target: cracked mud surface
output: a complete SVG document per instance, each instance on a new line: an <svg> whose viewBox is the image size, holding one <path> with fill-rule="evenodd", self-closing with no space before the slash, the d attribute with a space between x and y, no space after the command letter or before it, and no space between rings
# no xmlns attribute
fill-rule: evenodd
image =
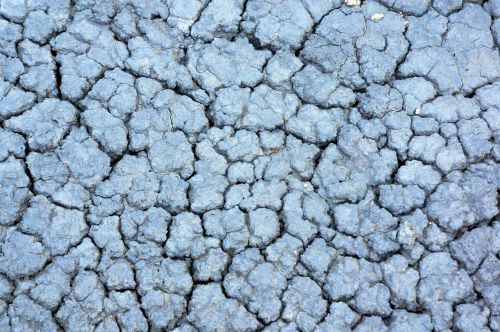
<svg viewBox="0 0 500 332"><path fill-rule="evenodd" d="M471 331L500 331L500 222L497 197L500 184L500 1L424 0L109 0L0 0L0 331L358 331Z"/></svg>

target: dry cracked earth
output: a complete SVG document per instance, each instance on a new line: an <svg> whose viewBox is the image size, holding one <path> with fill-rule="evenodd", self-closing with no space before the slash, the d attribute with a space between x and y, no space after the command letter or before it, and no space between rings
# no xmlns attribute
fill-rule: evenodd
<svg viewBox="0 0 500 332"><path fill-rule="evenodd" d="M500 1L432 0L0 0L0 331L112 331L296 331L355 332L500 331L500 221L498 203L500 180Z"/></svg>

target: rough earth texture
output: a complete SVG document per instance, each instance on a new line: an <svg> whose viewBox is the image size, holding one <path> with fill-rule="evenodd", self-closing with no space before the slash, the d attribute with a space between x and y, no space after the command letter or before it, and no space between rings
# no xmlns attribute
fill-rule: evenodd
<svg viewBox="0 0 500 332"><path fill-rule="evenodd" d="M500 0L0 0L0 331L258 331L456 331L473 332L500 331L500 223L498 199L500 184Z"/></svg>

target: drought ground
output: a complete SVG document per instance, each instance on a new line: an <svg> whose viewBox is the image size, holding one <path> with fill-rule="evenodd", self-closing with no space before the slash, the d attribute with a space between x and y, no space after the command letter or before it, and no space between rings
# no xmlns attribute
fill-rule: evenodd
<svg viewBox="0 0 500 332"><path fill-rule="evenodd" d="M7 331L338 331L471 331L500 331L500 222L497 197L500 184L500 1L424 0L113 0L0 0L0 331Z"/></svg>

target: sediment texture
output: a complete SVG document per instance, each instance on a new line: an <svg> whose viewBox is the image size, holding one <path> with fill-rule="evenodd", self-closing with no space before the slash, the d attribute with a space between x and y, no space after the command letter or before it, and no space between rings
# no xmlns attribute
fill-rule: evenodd
<svg viewBox="0 0 500 332"><path fill-rule="evenodd" d="M0 0L0 331L378 331L500 331L500 225L498 206L500 143L500 1L424 0L94 0Z"/></svg>

